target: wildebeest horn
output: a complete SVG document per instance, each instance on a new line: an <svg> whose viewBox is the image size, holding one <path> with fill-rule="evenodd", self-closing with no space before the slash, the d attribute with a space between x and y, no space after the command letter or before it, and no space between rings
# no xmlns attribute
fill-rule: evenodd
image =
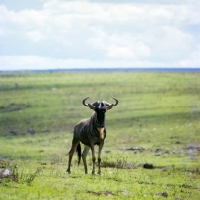
<svg viewBox="0 0 200 200"><path fill-rule="evenodd" d="M85 100L84 98L82 102L84 106L88 106L89 105L84 102L90 97L86 97Z"/></svg>
<svg viewBox="0 0 200 200"><path fill-rule="evenodd" d="M90 97L86 97L85 100L84 98L82 102L84 106L88 106L90 108L94 110L95 108L96 107L90 104L86 104L85 101Z"/></svg>
<svg viewBox="0 0 200 200"><path fill-rule="evenodd" d="M118 101L115 97L111 97L116 101L115 105L114 103L113 106L117 106L118 105Z"/></svg>
<svg viewBox="0 0 200 200"><path fill-rule="evenodd" d="M117 106L118 105L118 101L115 97L111 97L115 100L115 104L110 104L106 102L104 102L106 105L107 110L111 109L113 106Z"/></svg>

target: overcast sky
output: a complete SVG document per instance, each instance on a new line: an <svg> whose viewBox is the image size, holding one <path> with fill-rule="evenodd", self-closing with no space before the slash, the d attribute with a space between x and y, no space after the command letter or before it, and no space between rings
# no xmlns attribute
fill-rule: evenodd
<svg viewBox="0 0 200 200"><path fill-rule="evenodd" d="M0 0L0 70L31 69L53 69L95 67L101 68L110 67L169 67L173 68L178 67L200 67L200 0L194 0L115 0L110 1L100 0L83 0L79 1L61 0Z"/></svg>

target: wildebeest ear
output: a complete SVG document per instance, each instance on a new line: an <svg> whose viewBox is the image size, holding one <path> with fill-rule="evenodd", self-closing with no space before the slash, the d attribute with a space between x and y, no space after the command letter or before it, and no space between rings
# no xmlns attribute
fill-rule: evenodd
<svg viewBox="0 0 200 200"><path fill-rule="evenodd" d="M112 105L106 106L106 110L112 109L113 105L114 104L110 104Z"/></svg>
<svg viewBox="0 0 200 200"><path fill-rule="evenodd" d="M90 104L88 104L88 107L91 109L95 110L95 106L94 106Z"/></svg>

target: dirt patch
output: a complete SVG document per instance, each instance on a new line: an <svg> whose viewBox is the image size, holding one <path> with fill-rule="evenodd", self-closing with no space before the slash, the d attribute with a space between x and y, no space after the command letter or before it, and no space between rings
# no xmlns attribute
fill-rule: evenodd
<svg viewBox="0 0 200 200"><path fill-rule="evenodd" d="M15 104L13 103L8 106L0 106L0 112L4 113L5 112L9 112L18 111L24 109L28 107L30 107L30 105L20 104Z"/></svg>
<svg viewBox="0 0 200 200"><path fill-rule="evenodd" d="M112 168L123 169L132 169L136 168L136 165L132 163L122 162L124 161L111 162L105 161L101 163L101 167L107 168L106 167Z"/></svg>
<svg viewBox="0 0 200 200"><path fill-rule="evenodd" d="M108 191L102 191L96 192L92 191L88 191L88 193L98 195L99 196L100 195L113 196L118 196L118 195Z"/></svg>

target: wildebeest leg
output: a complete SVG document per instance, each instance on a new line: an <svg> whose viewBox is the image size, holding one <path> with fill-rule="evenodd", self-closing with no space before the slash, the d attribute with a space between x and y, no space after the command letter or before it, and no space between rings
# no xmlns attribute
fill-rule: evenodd
<svg viewBox="0 0 200 200"><path fill-rule="evenodd" d="M83 163L84 163L85 174L89 173L88 172L87 166L86 157L88 153L88 152L90 149L90 147L86 145L84 146L84 150L82 154Z"/></svg>
<svg viewBox="0 0 200 200"><path fill-rule="evenodd" d="M77 146L80 142L81 141L73 139L72 144L71 150L69 152L69 158L68 163L68 167L66 173L67 171L70 175L71 172L70 167L71 167L71 163L73 155L76 150Z"/></svg>
<svg viewBox="0 0 200 200"><path fill-rule="evenodd" d="M101 161L101 153L104 143L105 142L101 142L99 146L98 155L98 174L101 175L101 165L100 167Z"/></svg>
<svg viewBox="0 0 200 200"><path fill-rule="evenodd" d="M91 145L92 156L93 166L92 174L95 174L95 165L96 157L95 156L94 145Z"/></svg>

